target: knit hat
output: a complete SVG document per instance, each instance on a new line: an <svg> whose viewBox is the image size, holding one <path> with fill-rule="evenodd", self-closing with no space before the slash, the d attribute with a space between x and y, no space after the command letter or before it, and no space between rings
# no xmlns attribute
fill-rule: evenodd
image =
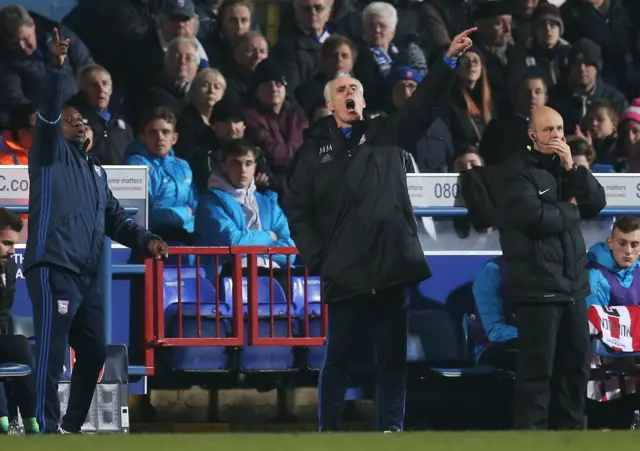
<svg viewBox="0 0 640 451"><path fill-rule="evenodd" d="M583 38L574 43L571 47L568 53L567 60L570 65L577 61L581 61L588 65L593 65L600 71L601 71L603 63L600 45L589 39Z"/></svg>
<svg viewBox="0 0 640 451"><path fill-rule="evenodd" d="M492 18L503 15L510 15L513 13L513 9L509 2L504 0L499 0L495 1L488 1L478 4L475 9L473 13L473 17L475 21Z"/></svg>
<svg viewBox="0 0 640 451"><path fill-rule="evenodd" d="M228 92L223 97L223 98L216 103L213 108L210 117L210 123L212 124L218 122L243 122L245 121L243 100L237 95L233 95Z"/></svg>
<svg viewBox="0 0 640 451"><path fill-rule="evenodd" d="M621 124L626 121L631 120L640 123L640 98L636 98L628 108L619 118L618 124Z"/></svg>
<svg viewBox="0 0 640 451"><path fill-rule="evenodd" d="M188 19L192 18L197 17L195 6L193 0L163 0L161 11L161 15L165 17L182 17Z"/></svg>
<svg viewBox="0 0 640 451"><path fill-rule="evenodd" d="M412 41L399 53L395 59L395 64L402 66L407 66L415 69L424 77L428 73L427 60L425 54L418 44L414 41Z"/></svg>
<svg viewBox="0 0 640 451"><path fill-rule="evenodd" d="M547 3L540 3L534 11L533 16L533 21L535 26L543 22L551 22L557 25L560 29L560 36L562 36L564 32L564 24L559 10L557 6Z"/></svg>
<svg viewBox="0 0 640 451"><path fill-rule="evenodd" d="M390 71L386 78L386 83L389 90L393 90L397 83L401 81L410 80L414 81L419 84L423 80L423 76L421 75L419 71L412 67L406 66L399 66Z"/></svg>
<svg viewBox="0 0 640 451"><path fill-rule="evenodd" d="M260 84L271 81L280 82L285 85L287 84L286 76L282 66L271 59L267 58L259 63L255 70L253 78L253 89L255 90Z"/></svg>

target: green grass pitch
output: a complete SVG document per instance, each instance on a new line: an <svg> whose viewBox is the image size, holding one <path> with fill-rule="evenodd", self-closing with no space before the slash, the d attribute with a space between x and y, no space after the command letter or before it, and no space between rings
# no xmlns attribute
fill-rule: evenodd
<svg viewBox="0 0 640 451"><path fill-rule="evenodd" d="M0 437L0 447L8 451L115 451L121 450L152 451L197 451L201 450L242 451L393 451L515 451L593 450L604 451L640 450L640 434L635 434L631 431L605 432L527 432L512 431L508 432L437 432L389 434L375 433L353 433L331 434L307 433L254 434L248 433L186 434L143 434L100 436L70 436Z"/></svg>

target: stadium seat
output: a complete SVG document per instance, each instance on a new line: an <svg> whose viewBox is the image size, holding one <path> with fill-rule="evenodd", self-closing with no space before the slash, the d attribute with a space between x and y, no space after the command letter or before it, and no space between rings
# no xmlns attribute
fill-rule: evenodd
<svg viewBox="0 0 640 451"><path fill-rule="evenodd" d="M7 378L28 376L31 372L31 369L26 365L17 364L13 363L2 363L0 366L0 379Z"/></svg>
<svg viewBox="0 0 640 451"><path fill-rule="evenodd" d="M191 302L195 303L197 299L197 292L196 267L181 267L182 275L181 279L182 287L182 301L186 303ZM178 280L177 267L164 267L164 302L165 310L170 304L178 302ZM201 303L215 303L216 295L215 287L206 277L206 271L204 267L200 267L200 297Z"/></svg>
<svg viewBox="0 0 640 451"><path fill-rule="evenodd" d="M614 173L616 172L613 166L614 165L597 163L592 165L592 172L595 173Z"/></svg>
<svg viewBox="0 0 640 451"><path fill-rule="evenodd" d="M468 375L489 374L493 372L493 368L477 365L465 355L463 338L454 324L450 315L445 310L425 310L427 311L411 312L409 320L409 334L419 337L423 358L420 362L427 370L445 377L459 377Z"/></svg>
<svg viewBox="0 0 640 451"><path fill-rule="evenodd" d="M317 337L321 336L321 313L322 309L321 298L321 283L319 277L307 277L307 296L308 304L307 313L309 316L309 331L308 336L313 337ZM298 315L300 319L300 332L301 336L307 336L305 329L305 277L292 277L293 287L293 302L298 308ZM306 367L313 370L319 370L324 358L324 347L313 346L308 348L306 355Z"/></svg>
<svg viewBox="0 0 640 451"><path fill-rule="evenodd" d="M169 349L172 369L179 371L196 371L211 372L229 370L231 365L228 358L228 353L226 347L197 347L176 347ZM182 338L197 338L197 294L196 267L182 267L181 283L183 327ZM178 280L176 267L165 267L164 274L164 295L166 336L174 338L179 337L178 296ZM206 270L201 266L200 271L200 312L202 324L202 338L216 338L216 289L205 276ZM220 315L220 337L226 337L230 335L232 330L229 308L221 299L219 303Z"/></svg>
<svg viewBox="0 0 640 451"><path fill-rule="evenodd" d="M180 346L171 349L171 361L172 369L179 371L198 372L213 372L230 370L232 365L227 348L222 346ZM202 338L215 338L217 334L216 307L214 303L207 303L200 306ZM182 338L197 338L197 304L190 302L182 304ZM179 337L179 330L178 303L174 302L168 306L165 311L166 333L167 337ZM227 305L220 303L220 326L219 337L229 337L233 331L230 312Z"/></svg>
<svg viewBox="0 0 640 451"><path fill-rule="evenodd" d="M35 337L34 326L32 317L12 316L12 329L14 335L22 335L30 339L34 339Z"/></svg>

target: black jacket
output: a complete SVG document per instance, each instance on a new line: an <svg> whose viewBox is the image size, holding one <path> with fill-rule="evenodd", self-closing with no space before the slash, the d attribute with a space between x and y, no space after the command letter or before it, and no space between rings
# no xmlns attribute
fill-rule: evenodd
<svg viewBox="0 0 640 451"><path fill-rule="evenodd" d="M119 113L118 108L109 108L111 114L108 121L94 109L90 107L83 93L80 92L67 101L67 104L75 107L87 121L87 123L92 129L94 133L94 142L91 152L91 156L95 157L101 165L119 165L123 164L126 146L133 140L133 132L130 126Z"/></svg>
<svg viewBox="0 0 640 451"><path fill-rule="evenodd" d="M283 201L292 236L306 265L315 273L319 272L325 285L324 301L332 302L376 291L394 285L416 283L431 276L417 234L417 227L408 193L402 148L412 148L434 119L434 108L448 89L452 71L444 62L438 61L410 99L395 114L369 119L353 124L351 139L346 139L331 116L319 120L307 133L306 139L293 164L289 181L289 192Z"/></svg>
<svg viewBox="0 0 640 451"><path fill-rule="evenodd" d="M11 257L4 264L0 265L0 335L7 333L10 323L12 307L13 307L15 294L15 286L17 271L17 266L15 262Z"/></svg>
<svg viewBox="0 0 640 451"><path fill-rule="evenodd" d="M520 158L515 157L506 164L496 201L500 225L500 240L502 251L507 263L506 297L511 302L582 302L591 293L586 265L586 248L580 225L582 220L596 216L606 205L604 189L591 173L583 167L568 172L560 164L559 159L533 150ZM573 196L577 200L578 207L569 202Z"/></svg>

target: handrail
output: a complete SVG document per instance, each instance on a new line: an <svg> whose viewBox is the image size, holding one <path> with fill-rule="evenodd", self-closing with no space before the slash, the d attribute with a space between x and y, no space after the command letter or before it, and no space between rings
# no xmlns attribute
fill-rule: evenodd
<svg viewBox="0 0 640 451"><path fill-rule="evenodd" d="M451 217L465 216L469 213L466 207L414 207L413 210L415 216L420 217L424 217L429 216L436 217L440 216ZM640 216L640 207L605 207L597 216L620 216L624 215L635 216Z"/></svg>

